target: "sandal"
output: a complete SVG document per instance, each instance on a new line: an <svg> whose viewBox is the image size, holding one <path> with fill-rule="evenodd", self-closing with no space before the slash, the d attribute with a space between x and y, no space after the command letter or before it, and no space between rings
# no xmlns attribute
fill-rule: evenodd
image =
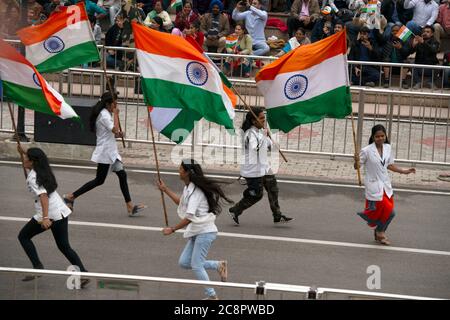
<svg viewBox="0 0 450 320"><path fill-rule="evenodd" d="M380 243L381 244L389 246L390 245L390 241L389 240L386 236L382 237L378 236L375 230L375 238L376 242Z"/></svg>
<svg viewBox="0 0 450 320"><path fill-rule="evenodd" d="M139 216L139 213L146 208L148 207L145 205L134 205L134 206L131 212L128 212L128 213L130 217L134 217Z"/></svg>
<svg viewBox="0 0 450 320"><path fill-rule="evenodd" d="M63 195L63 200L65 203L69 208L69 209L73 210L74 204L74 200L71 200L67 198L67 195Z"/></svg>

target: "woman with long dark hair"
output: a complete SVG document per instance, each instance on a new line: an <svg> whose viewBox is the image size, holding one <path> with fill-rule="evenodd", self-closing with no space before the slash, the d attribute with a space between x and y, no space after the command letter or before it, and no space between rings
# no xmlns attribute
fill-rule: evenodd
<svg viewBox="0 0 450 320"><path fill-rule="evenodd" d="M374 234L375 241L384 245L390 245L390 242L385 233L392 220L395 216L394 207L393 190L388 172L388 170L402 174L408 174L416 172L415 168L403 169L394 164L394 156L387 136L385 127L382 125L375 125L372 129L369 141L369 145L361 150L359 156L355 156L355 169L359 168L360 164L363 164L365 168L365 179L364 177L366 203L364 211L358 214L367 222L370 227L375 227Z"/></svg>
<svg viewBox="0 0 450 320"><path fill-rule="evenodd" d="M55 177L50 167L48 159L45 153L40 148L30 148L25 152L20 146L17 150L24 155L24 167L28 170L27 179L27 185L29 190L35 198L35 214L31 220L23 227L18 236L19 241L32 263L34 269L45 269L38 256L37 251L31 239L35 236L50 229L56 242L58 248L70 262L73 265L79 268L81 272L87 272L78 255L70 246L68 234L68 217L71 213L71 211L64 202L56 190L57 184ZM81 279L81 287L84 287L91 281L88 279ZM36 278L33 276L26 276L22 281L30 281Z"/></svg>
<svg viewBox="0 0 450 320"><path fill-rule="evenodd" d="M182 219L176 226L163 229L163 235L169 235L180 229L185 228L184 236L188 241L179 259L179 264L182 268L193 270L198 280L210 281L206 270L217 270L221 278L221 281L227 281L227 262L206 260L210 248L217 235L218 230L215 224L216 217L221 211L221 200L231 203L232 201L227 198L217 181L205 177L201 166L192 159L187 160L183 160L179 168L180 179L184 182L185 186L181 198L166 186L162 181L157 183L159 189L168 195L178 206L177 214ZM205 288L206 299L217 300L217 295L213 288Z"/></svg>
<svg viewBox="0 0 450 320"><path fill-rule="evenodd" d="M244 133L243 149L244 153L244 160L241 166L240 175L246 179L247 187L243 194L243 198L233 207L228 210L234 222L239 225L239 217L243 211L249 208L263 198L263 188L265 188L268 194L269 202L273 217L274 223L285 223L294 219L282 214L280 208L278 200L278 193L279 191L276 178L271 169L267 156L272 147L272 141L269 139L264 131L265 119L264 109L259 107L252 107L253 112L248 112L242 125L242 129Z"/></svg>
<svg viewBox="0 0 450 320"><path fill-rule="evenodd" d="M88 182L71 194L64 195L64 200L68 206L72 209L76 198L89 191L103 184L110 170L116 173L119 180L120 186L126 205L129 216L137 216L140 211L147 206L141 205L134 205L130 195L127 180L127 175L123 167L122 160L117 148L116 138L122 137L122 133L119 129L119 112L116 102L117 96L108 91L102 95L100 100L92 109L90 120L90 127L91 131L96 133L96 147L92 155L91 160L97 163L97 167L96 178Z"/></svg>

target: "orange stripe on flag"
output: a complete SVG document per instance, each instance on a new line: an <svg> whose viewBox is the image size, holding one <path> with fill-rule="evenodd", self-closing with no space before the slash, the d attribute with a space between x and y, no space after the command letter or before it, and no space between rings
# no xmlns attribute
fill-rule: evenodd
<svg viewBox="0 0 450 320"><path fill-rule="evenodd" d="M347 50L346 41L346 29L340 32L315 43L301 46L293 50L279 59L261 69L256 76L256 81L267 80L273 80L278 74L292 72L307 69L339 54L346 54Z"/></svg>
<svg viewBox="0 0 450 320"><path fill-rule="evenodd" d="M134 22L132 22L132 26L135 42L135 47L148 53L174 58L180 58L190 60L194 60L206 63L208 62L206 58L184 38L166 33L160 32ZM170 51L166 49L170 47Z"/></svg>
<svg viewBox="0 0 450 320"><path fill-rule="evenodd" d="M25 46L43 41L47 39L57 32L73 24L83 21L87 21L88 17L85 8L84 2L81 2L74 5L66 7L61 7L61 12L55 12L42 24L35 26L26 27L16 32ZM77 29L72 31L76 33Z"/></svg>
<svg viewBox="0 0 450 320"><path fill-rule="evenodd" d="M33 67L31 63L24 57L14 48L8 44L2 39L4 38L0 38L0 58L4 58L10 60L20 63L25 64L31 67Z"/></svg>

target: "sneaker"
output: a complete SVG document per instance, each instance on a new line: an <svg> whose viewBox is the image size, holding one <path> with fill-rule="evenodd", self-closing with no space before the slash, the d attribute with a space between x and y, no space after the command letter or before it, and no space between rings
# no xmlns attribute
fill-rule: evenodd
<svg viewBox="0 0 450 320"><path fill-rule="evenodd" d="M81 289L84 289L91 281L90 279L86 278L82 278L80 284Z"/></svg>
<svg viewBox="0 0 450 320"><path fill-rule="evenodd" d="M421 83L420 82L415 84L414 83L413 89L415 89L416 90L421 88Z"/></svg>
<svg viewBox="0 0 450 320"><path fill-rule="evenodd" d="M227 280L227 261L220 261L217 270L220 276L222 282L226 282Z"/></svg>
<svg viewBox="0 0 450 320"><path fill-rule="evenodd" d="M233 207L229 209L229 214L237 226L238 224L239 226L239 222L238 215L234 212Z"/></svg>
<svg viewBox="0 0 450 320"><path fill-rule="evenodd" d="M405 89L409 89L410 87L410 86L409 82L404 81L402 84L402 88Z"/></svg>
<svg viewBox="0 0 450 320"><path fill-rule="evenodd" d="M383 82L383 87L385 88L389 88L389 79L384 79Z"/></svg>
<svg viewBox="0 0 450 320"><path fill-rule="evenodd" d="M23 282L27 282L32 281L43 276L40 275L36 276L28 275L26 276L22 279Z"/></svg>
<svg viewBox="0 0 450 320"><path fill-rule="evenodd" d="M366 81L365 86L371 87L375 87L375 83L373 82L367 82Z"/></svg>
<svg viewBox="0 0 450 320"><path fill-rule="evenodd" d="M291 218L284 215L280 215L275 217L274 218L274 223L286 223L291 221L295 219L293 218Z"/></svg>
<svg viewBox="0 0 450 320"><path fill-rule="evenodd" d="M209 296L201 300L219 300L218 296L216 295L212 296Z"/></svg>

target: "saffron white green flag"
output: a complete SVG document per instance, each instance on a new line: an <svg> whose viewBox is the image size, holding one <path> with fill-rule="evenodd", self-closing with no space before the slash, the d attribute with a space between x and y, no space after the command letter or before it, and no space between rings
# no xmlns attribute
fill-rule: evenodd
<svg viewBox="0 0 450 320"><path fill-rule="evenodd" d="M182 0L171 0L170 7L173 8L177 8L182 7L183 3L182 5Z"/></svg>
<svg viewBox="0 0 450 320"><path fill-rule="evenodd" d="M24 28L17 32L26 50L26 57L36 68L40 72L54 72L59 71L86 63L100 60L100 56L95 41L85 8L84 2L77 3L79 4L61 8L59 12L54 12L43 24Z"/></svg>
<svg viewBox="0 0 450 320"><path fill-rule="evenodd" d="M187 122L193 119L198 120L203 117L207 120L224 126L229 129L233 129L234 107L236 103L236 98L229 88L225 86L218 71L202 53L183 38L173 35L159 32L133 22L132 25L138 62L140 67L142 88L146 104L153 107L152 116L154 127L159 127L161 132L166 128L164 135L169 136L174 129L185 129L190 131ZM164 125L157 124L158 119L153 117L162 111L165 116Z"/></svg>
<svg viewBox="0 0 450 320"><path fill-rule="evenodd" d="M398 38L404 42L406 42L412 35L413 34L410 29L403 25L399 30L396 35Z"/></svg>
<svg viewBox="0 0 450 320"><path fill-rule="evenodd" d="M264 96L265 105L267 109L267 119L271 129L279 129L286 133L299 125L318 121L326 117L337 118L343 118L352 112L346 53L347 49L345 30L340 32L315 43L298 47L262 69L256 76L257 87Z"/></svg>
<svg viewBox="0 0 450 320"><path fill-rule="evenodd" d="M72 118L80 119L71 106L67 104L62 96L48 84L31 63L11 46L2 39L0 39L0 77L2 84L2 88L3 98L8 101L11 101L21 106L40 112L58 116L63 119Z"/></svg>

